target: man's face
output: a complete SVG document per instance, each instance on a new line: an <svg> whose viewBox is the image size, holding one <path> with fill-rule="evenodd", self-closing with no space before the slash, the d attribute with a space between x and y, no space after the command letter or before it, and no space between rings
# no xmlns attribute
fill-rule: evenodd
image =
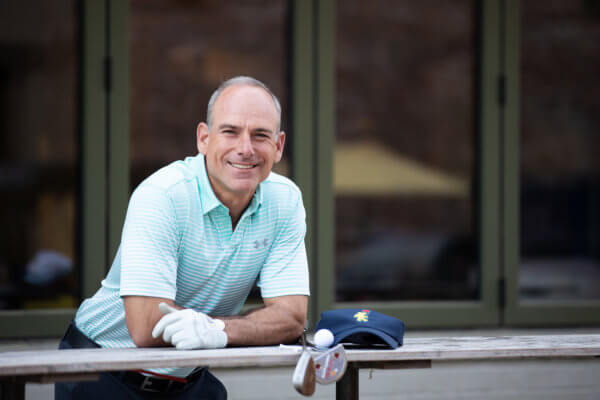
<svg viewBox="0 0 600 400"><path fill-rule="evenodd" d="M232 201L247 200L251 198L260 182L267 178L274 163L281 159L286 134L277 132L278 122L278 115L271 96L261 88L250 86L238 86L227 87L220 95L213 106L212 125L210 132L207 125L203 123L199 124L197 134L198 151L205 155L208 176L217 197L226 204Z"/></svg>

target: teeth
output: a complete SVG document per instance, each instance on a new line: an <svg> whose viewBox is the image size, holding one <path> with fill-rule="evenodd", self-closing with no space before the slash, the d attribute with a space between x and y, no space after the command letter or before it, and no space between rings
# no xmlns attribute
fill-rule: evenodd
<svg viewBox="0 0 600 400"><path fill-rule="evenodd" d="M254 165L247 165L241 164L231 163L232 166L236 168L245 169L249 169L254 167Z"/></svg>

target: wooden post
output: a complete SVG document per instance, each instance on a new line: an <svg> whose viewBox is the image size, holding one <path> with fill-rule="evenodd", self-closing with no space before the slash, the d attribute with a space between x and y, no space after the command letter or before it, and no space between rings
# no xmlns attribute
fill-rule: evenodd
<svg viewBox="0 0 600 400"><path fill-rule="evenodd" d="M0 400L25 400L25 383L9 382L0 382Z"/></svg>
<svg viewBox="0 0 600 400"><path fill-rule="evenodd" d="M359 368L353 363L349 363L346 370L344 375L341 380L336 383L336 400L359 400Z"/></svg>

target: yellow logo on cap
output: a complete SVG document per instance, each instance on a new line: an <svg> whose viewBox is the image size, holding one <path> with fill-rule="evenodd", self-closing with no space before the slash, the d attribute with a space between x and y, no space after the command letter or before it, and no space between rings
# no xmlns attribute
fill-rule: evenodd
<svg viewBox="0 0 600 400"><path fill-rule="evenodd" d="M361 311L356 313L353 317L359 322L368 322L368 313L371 311L369 310L363 310Z"/></svg>

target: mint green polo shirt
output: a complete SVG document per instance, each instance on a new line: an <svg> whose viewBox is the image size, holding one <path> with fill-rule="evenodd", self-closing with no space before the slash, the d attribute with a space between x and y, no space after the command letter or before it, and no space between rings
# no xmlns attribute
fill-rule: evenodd
<svg viewBox="0 0 600 400"><path fill-rule="evenodd" d="M159 170L142 182L133 193L128 208L119 249L109 272L94 296L84 301L76 314L75 323L82 332L103 347L112 348L135 347L126 325L122 296L147 296L173 299L176 304L214 316L234 315L238 314L256 280L264 298L288 295L309 295L308 269L304 240L306 231L305 214L300 191L294 182L273 172L258 187L250 203L233 231L229 211L216 197L208 180L203 155L175 162ZM164 369L159 372L180 376L186 376L190 369Z"/></svg>

